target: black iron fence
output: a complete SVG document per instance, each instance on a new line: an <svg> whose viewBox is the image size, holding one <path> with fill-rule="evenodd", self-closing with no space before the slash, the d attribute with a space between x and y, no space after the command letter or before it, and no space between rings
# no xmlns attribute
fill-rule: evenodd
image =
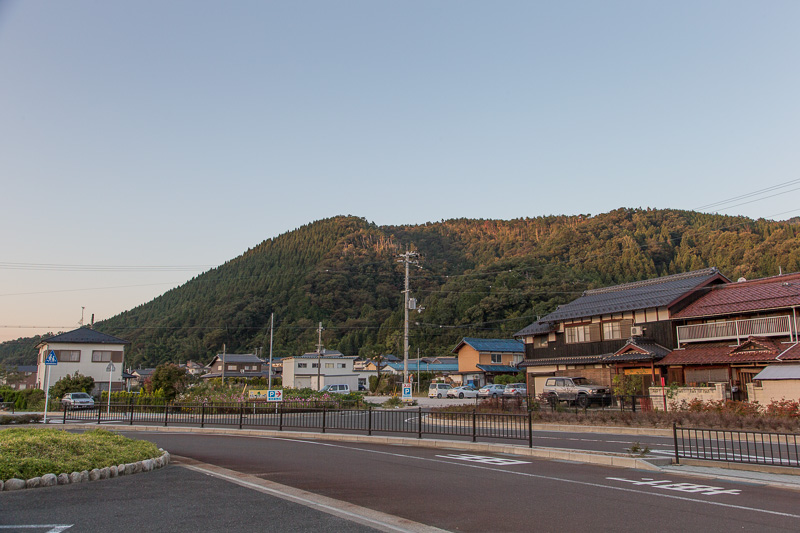
<svg viewBox="0 0 800 533"><path fill-rule="evenodd" d="M793 467L800 467L800 448L796 434L681 427L673 424L675 461L679 462L681 458L700 459L705 460Z"/></svg>
<svg viewBox="0 0 800 533"><path fill-rule="evenodd" d="M63 422L77 421L98 423L179 425L194 427L236 426L240 428L291 429L317 430L323 432L334 430L342 432L374 434L411 434L421 439L424 435L441 435L471 439L474 443L478 439L522 440L533 446L533 413L517 414L487 414L474 412L444 413L421 409L388 410L378 409L345 409L312 402L282 402L271 404L258 403L216 404L183 404L155 405L120 404L98 405L90 409L64 408Z"/></svg>

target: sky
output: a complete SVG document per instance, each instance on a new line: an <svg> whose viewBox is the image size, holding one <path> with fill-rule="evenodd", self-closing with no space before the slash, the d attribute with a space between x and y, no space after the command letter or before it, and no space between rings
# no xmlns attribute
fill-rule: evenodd
<svg viewBox="0 0 800 533"><path fill-rule="evenodd" d="M77 327L81 318L101 320L141 304L268 239L324 217L353 214L382 225L416 223L461 217L507 219L555 214L597 214L621 207L679 208L778 220L800 215L800 48L797 37L800 3L794 1L511 1L235 1L173 0L34 2L0 0L0 341ZM711 208L704 206L757 191L762 193Z"/></svg>

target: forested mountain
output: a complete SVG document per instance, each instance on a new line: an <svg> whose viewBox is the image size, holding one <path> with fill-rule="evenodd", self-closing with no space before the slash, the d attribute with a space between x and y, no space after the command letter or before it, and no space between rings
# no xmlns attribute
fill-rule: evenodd
<svg viewBox="0 0 800 533"><path fill-rule="evenodd" d="M270 313L275 312L274 353L283 357L315 349L317 322L324 324L323 343L348 355L402 352L403 300L403 267L397 257L407 249L419 252L419 264L411 269L411 290L425 311L412 313L411 350L426 355L446 355L462 336L507 337L560 304L572 300L586 289L715 266L731 279L761 277L800 270L800 242L797 221L777 222L673 210L619 209L602 215L552 216L505 221L460 219L406 226L377 226L357 217L337 217L315 222L264 242L232 260L151 301L95 325L96 329L130 340L126 364L135 367L191 359L206 362L226 345L228 352L249 352L268 345ZM0 343L0 361L31 364L35 361L34 338Z"/></svg>

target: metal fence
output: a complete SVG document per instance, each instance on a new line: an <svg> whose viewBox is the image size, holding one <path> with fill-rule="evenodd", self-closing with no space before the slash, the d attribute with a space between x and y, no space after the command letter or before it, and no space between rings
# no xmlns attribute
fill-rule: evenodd
<svg viewBox="0 0 800 533"><path fill-rule="evenodd" d="M676 463L683 458L777 466L800 467L800 448L798 444L798 435L794 434L681 427L673 425L675 456Z"/></svg>
<svg viewBox="0 0 800 533"><path fill-rule="evenodd" d="M419 408L415 410L347 409L310 402L283 402L272 404L239 403L235 404L184 404L150 405L124 404L98 405L90 409L75 409L67 407L63 413L63 422L76 421L96 423L180 425L197 427L234 426L239 428L298 429L326 431L333 430L342 432L374 434L410 434L422 439L423 435L439 435L469 439L476 443L477 439L526 440L529 446L533 445L533 413L517 414L487 414L474 411L457 413L435 412Z"/></svg>

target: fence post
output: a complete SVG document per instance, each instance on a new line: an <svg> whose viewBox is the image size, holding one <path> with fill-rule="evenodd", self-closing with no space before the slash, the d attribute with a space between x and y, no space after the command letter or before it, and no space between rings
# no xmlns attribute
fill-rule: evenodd
<svg viewBox="0 0 800 533"><path fill-rule="evenodd" d="M164 409L164 426L166 427L168 424L168 404L165 400Z"/></svg>
<svg viewBox="0 0 800 533"><path fill-rule="evenodd" d="M477 410L473 409L472 414L472 442L476 442L476 411Z"/></svg>
<svg viewBox="0 0 800 533"><path fill-rule="evenodd" d="M418 407L418 438L421 439L422 437L422 414L421 407Z"/></svg>
<svg viewBox="0 0 800 533"><path fill-rule="evenodd" d="M326 425L326 415L327 409L326 405L323 404L322 419L322 433L325 433Z"/></svg>
<svg viewBox="0 0 800 533"><path fill-rule="evenodd" d="M533 444L532 427L532 411L528 410L528 430L529 444L529 448L532 448Z"/></svg>
<svg viewBox="0 0 800 533"><path fill-rule="evenodd" d="M201 405L201 428L205 427L204 426L205 410L206 403L204 401Z"/></svg>
<svg viewBox="0 0 800 533"><path fill-rule="evenodd" d="M101 424L102 405L101 403L98 408L98 418L97 423L98 425Z"/></svg>
<svg viewBox="0 0 800 533"><path fill-rule="evenodd" d="M631 396L632 404L632 412L636 413L636 396L634 395Z"/></svg>
<svg viewBox="0 0 800 533"><path fill-rule="evenodd" d="M284 410L282 401L279 405L279 431L282 431L283 427L283 416Z"/></svg>
<svg viewBox="0 0 800 533"><path fill-rule="evenodd" d="M371 404L368 408L368 435L372 436L372 407Z"/></svg>
<svg viewBox="0 0 800 533"><path fill-rule="evenodd" d="M63 406L64 410L63 420L62 424L66 424L66 418L68 407L69 406L65 405Z"/></svg>
<svg viewBox="0 0 800 533"><path fill-rule="evenodd" d="M130 410L129 417L129 425L133 425L134 413L134 408L132 400L129 403L129 412Z"/></svg>
<svg viewBox="0 0 800 533"><path fill-rule="evenodd" d="M673 439L674 443L675 461L676 464L679 464L679 453L678 448L677 433L676 422L673 421Z"/></svg>
<svg viewBox="0 0 800 533"><path fill-rule="evenodd" d="M244 404L245 403L240 403L239 422L239 429L242 429L243 422Z"/></svg>

